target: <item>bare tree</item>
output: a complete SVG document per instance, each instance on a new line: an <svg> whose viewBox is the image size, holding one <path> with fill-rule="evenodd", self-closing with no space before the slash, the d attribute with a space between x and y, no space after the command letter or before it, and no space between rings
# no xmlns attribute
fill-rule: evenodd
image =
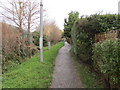
<svg viewBox="0 0 120 90"><path fill-rule="evenodd" d="M55 43L60 40L61 40L62 34L62 32L58 27L55 22L56 21L48 21L50 22L45 22L44 27L44 35L46 35L48 39L48 41Z"/></svg>
<svg viewBox="0 0 120 90"><path fill-rule="evenodd" d="M31 0L11 0L13 1L8 1L8 5L9 4L11 8L8 7L2 3L0 3L0 7L5 11L6 11L6 13L0 12L2 15L13 22L14 22L14 23L20 30L21 35L23 30L23 29L27 30L28 34L27 39L28 37L28 41L30 41L30 31L36 27L34 26L39 24L39 20L40 16L39 13L40 15L40 8L39 3L38 3L34 0L35 1Z"/></svg>
<svg viewBox="0 0 120 90"><path fill-rule="evenodd" d="M30 1L26 1L25 4L25 8L24 13L26 22L25 20L24 24L27 26L28 34L28 41L30 41L30 33L31 29L34 29L32 27L36 25L34 24L38 24L40 16L40 14L39 16L40 12L39 3L38 3L35 1L28 0Z"/></svg>
<svg viewBox="0 0 120 90"><path fill-rule="evenodd" d="M0 6L5 12L6 10L6 13L0 12L3 16L10 20L18 27L19 27L19 31L21 34L22 36L23 22L24 18L23 20L24 16L23 18L24 6L23 0L17 0L17 2L14 0L11 1L7 1L9 4L9 6L6 5L1 2L0 1Z"/></svg>

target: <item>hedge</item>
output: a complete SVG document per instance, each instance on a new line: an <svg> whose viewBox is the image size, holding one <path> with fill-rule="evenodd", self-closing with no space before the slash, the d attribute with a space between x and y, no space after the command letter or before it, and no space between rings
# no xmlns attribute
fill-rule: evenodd
<svg viewBox="0 0 120 90"><path fill-rule="evenodd" d="M106 40L102 42L100 42L95 44L93 48L94 55L93 56L94 67L100 71L105 77L109 82L111 86L118 85L120 82L120 64L119 66L120 62L120 42L119 42L116 40Z"/></svg>
<svg viewBox="0 0 120 90"><path fill-rule="evenodd" d="M118 30L120 28L120 24L118 24L118 15L114 14L99 15L95 14L96 15L93 15L82 17L74 23L72 30L72 33L71 33L73 45L72 44L74 51L75 55L81 59L83 61L91 65L92 63L93 65L92 54L93 56L92 47L95 42L95 34L112 30Z"/></svg>

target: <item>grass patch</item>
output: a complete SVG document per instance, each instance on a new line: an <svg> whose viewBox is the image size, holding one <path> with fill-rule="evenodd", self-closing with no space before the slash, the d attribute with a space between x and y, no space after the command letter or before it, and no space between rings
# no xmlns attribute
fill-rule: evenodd
<svg viewBox="0 0 120 90"><path fill-rule="evenodd" d="M41 64L40 61L39 53L35 55L30 59L29 59L25 62L24 62L21 64L13 68L11 68L6 72L4 73L3 78L3 88L48 88L51 84L53 70L54 64L55 59L58 52L60 48L64 45L63 42L61 42L57 44L52 46L50 50L44 51L44 60Z"/></svg>
<svg viewBox="0 0 120 90"><path fill-rule="evenodd" d="M48 47L44 47L43 50L44 51L48 50Z"/></svg>
<svg viewBox="0 0 120 90"><path fill-rule="evenodd" d="M79 73L80 78L84 86L84 88L103 88L103 87L99 82L97 75L89 70L89 67L88 67L82 63L80 63L80 61L76 59L76 58L72 52L72 51L71 49L71 53L73 60L73 62L76 68L78 73Z"/></svg>

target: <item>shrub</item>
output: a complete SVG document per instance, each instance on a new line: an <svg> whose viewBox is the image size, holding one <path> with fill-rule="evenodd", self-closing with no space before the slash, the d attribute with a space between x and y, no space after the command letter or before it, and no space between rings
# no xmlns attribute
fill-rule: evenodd
<svg viewBox="0 0 120 90"><path fill-rule="evenodd" d="M23 40L19 32L16 27L8 25L9 24L1 23L2 25L2 56L3 54L2 62L3 68L2 66L3 72L6 70L7 70L8 66L11 66L13 67L15 65L20 64L23 60L24 62L24 59L33 55L37 52L37 48L36 50L34 45L28 45L28 43L27 38ZM12 66L12 64L14 63L14 65Z"/></svg>
<svg viewBox="0 0 120 90"><path fill-rule="evenodd" d="M93 55L92 48L92 47L95 42L95 34L108 31L118 29L120 28L120 25L118 23L118 16L113 14L100 15L94 14L96 15L85 16L87 17L81 17L79 20L75 22L73 26L71 35L72 37L73 47L75 55L78 57L83 61L91 65L92 64L93 64L92 56Z"/></svg>
<svg viewBox="0 0 120 90"><path fill-rule="evenodd" d="M94 67L98 70L103 74L104 74L105 78L109 81L110 85L118 85L120 82L120 76L119 78L120 74L120 64L119 66L120 60L120 43L116 40L105 40L107 41L100 42L95 44L93 48L94 56L93 54Z"/></svg>
<svg viewBox="0 0 120 90"><path fill-rule="evenodd" d="M96 20L93 16L92 18L94 19L90 19L91 17L89 18L82 18L75 23L72 30L72 38L74 51L75 55L81 59L83 61L89 64L93 63L92 62L92 58L91 60L92 54L92 45L94 42L94 36L96 32L97 34L97 27L96 23L98 23L97 18Z"/></svg>
<svg viewBox="0 0 120 90"><path fill-rule="evenodd" d="M100 25L99 30L101 32L106 32L107 31L120 29L120 24L118 23L120 20L120 18L117 17L120 17L116 14L108 14L104 15L98 15L99 27Z"/></svg>
<svg viewBox="0 0 120 90"><path fill-rule="evenodd" d="M37 46L39 46L39 43L40 33L36 31L34 32L33 33L33 40L34 38L33 43ZM46 46L47 46L47 39L46 35L43 35L43 45Z"/></svg>

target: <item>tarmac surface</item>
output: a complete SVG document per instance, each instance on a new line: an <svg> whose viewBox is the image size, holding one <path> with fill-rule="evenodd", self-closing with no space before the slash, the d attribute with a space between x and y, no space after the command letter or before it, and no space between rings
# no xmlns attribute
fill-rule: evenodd
<svg viewBox="0 0 120 90"><path fill-rule="evenodd" d="M55 65L53 74L53 78L51 88L83 88L83 86L81 82L80 78L77 72L76 71L74 64L73 64L71 56L69 50L70 52L71 47L66 41L65 44L59 51L58 56L57 54Z"/></svg>

